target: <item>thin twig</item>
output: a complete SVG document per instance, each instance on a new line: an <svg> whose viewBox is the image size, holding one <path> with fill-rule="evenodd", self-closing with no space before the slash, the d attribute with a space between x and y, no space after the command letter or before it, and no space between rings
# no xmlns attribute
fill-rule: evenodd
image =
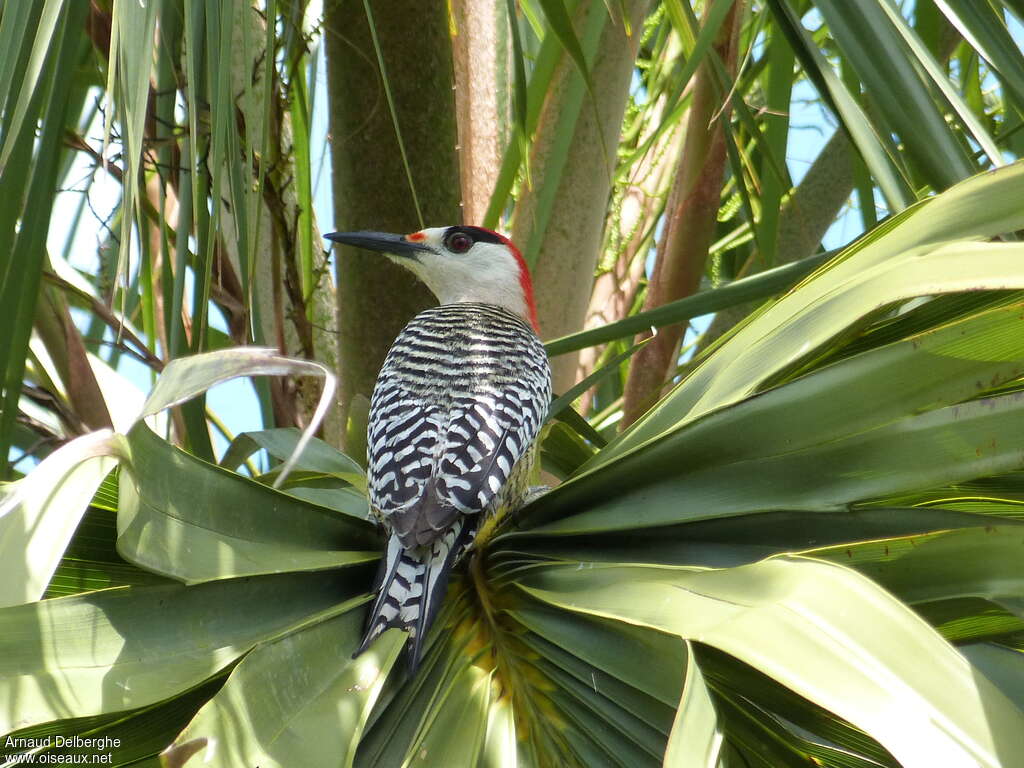
<svg viewBox="0 0 1024 768"><path fill-rule="evenodd" d="M66 292L72 294L89 303L91 310L113 330L133 345L136 349L131 349L123 345L115 345L134 356L157 371L161 371L164 366L164 362L150 351L146 346L104 303L50 271L44 271L43 276L46 280Z"/></svg>

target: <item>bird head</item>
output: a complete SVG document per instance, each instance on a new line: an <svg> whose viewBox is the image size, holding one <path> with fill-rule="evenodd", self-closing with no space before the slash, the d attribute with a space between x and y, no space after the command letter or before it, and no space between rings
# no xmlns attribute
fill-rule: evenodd
<svg viewBox="0 0 1024 768"><path fill-rule="evenodd" d="M437 297L441 304L465 302L480 302L501 306L517 314L538 328L531 280L527 266L516 246L506 237L485 228L470 226L431 227L406 235L401 235L369 231L329 233L324 236L328 240L369 250L382 252L392 260L414 273Z"/></svg>

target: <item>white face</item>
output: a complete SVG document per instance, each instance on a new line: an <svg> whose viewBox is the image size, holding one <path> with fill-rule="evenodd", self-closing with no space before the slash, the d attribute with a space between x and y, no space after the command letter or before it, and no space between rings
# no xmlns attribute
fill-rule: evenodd
<svg viewBox="0 0 1024 768"><path fill-rule="evenodd" d="M434 227L406 236L407 240L430 247L430 251L417 251L413 257L389 255L392 260L416 274L437 297L442 304L461 302L482 302L502 306L525 318L529 317L520 277L520 265L513 253L503 244L475 240L472 233L455 229L446 237L452 227Z"/></svg>

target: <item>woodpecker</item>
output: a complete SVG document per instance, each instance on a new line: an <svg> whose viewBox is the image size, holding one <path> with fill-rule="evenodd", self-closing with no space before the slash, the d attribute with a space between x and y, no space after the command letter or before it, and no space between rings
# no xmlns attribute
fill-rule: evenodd
<svg viewBox="0 0 1024 768"><path fill-rule="evenodd" d="M408 654L410 674L420 662L424 639L444 597L450 570L468 548L484 519L519 508L527 492L535 442L551 400L551 370L538 330L531 279L521 254L508 238L487 229L471 226L432 227L405 236L367 231L327 234L329 240L380 252L420 277L441 304L418 314L403 329L388 352L372 393L368 425L368 491L371 511L383 525L389 539L376 583L376 596L357 655L390 626L406 630L410 636Z"/></svg>

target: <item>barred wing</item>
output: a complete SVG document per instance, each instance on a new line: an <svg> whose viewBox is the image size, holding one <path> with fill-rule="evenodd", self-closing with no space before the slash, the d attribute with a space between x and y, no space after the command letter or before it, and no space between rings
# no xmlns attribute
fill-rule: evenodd
<svg viewBox="0 0 1024 768"><path fill-rule="evenodd" d="M517 462L526 454L538 433L550 401L550 368L542 344L528 325L512 313L491 305L468 303L441 306L422 312L404 329L389 352L372 396L368 439L370 500L373 507L389 524L407 548L430 543L461 514L476 514L489 508L507 482Z"/></svg>

